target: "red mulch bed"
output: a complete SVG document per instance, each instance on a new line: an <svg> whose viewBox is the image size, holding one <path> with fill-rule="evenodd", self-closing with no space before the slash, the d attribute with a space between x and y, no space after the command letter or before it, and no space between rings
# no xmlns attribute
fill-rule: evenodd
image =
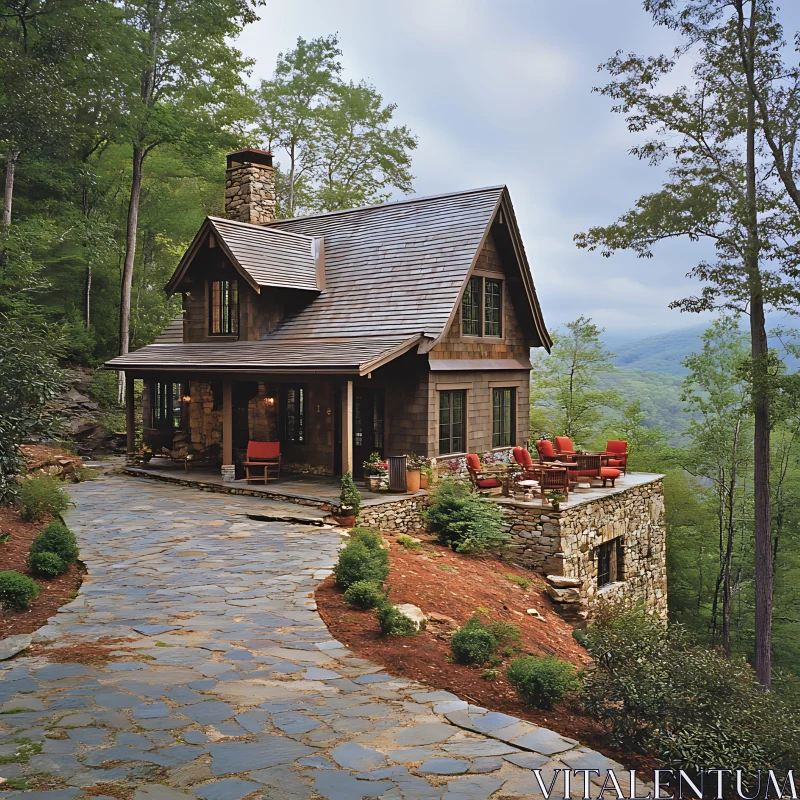
<svg viewBox="0 0 800 800"><path fill-rule="evenodd" d="M600 724L567 703L560 704L550 711L531 709L520 703L514 690L505 677L504 668L510 659L505 658L494 681L482 680L483 667L448 663L450 632L468 620L478 608L489 609L488 618L515 623L522 633L522 652L537 655L554 655L581 668L591 663L588 654L572 637L572 627L557 614L543 590L544 580L536 574L490 557L481 558L462 556L425 539L423 549L411 550L400 546L393 535L383 533L390 546L390 574L387 581L394 604L412 603L420 607L430 620L427 630L412 637L381 637L373 612L353 610L343 602L342 592L334 586L333 575L325 580L315 594L319 612L333 635L360 656L381 664L392 674L415 680L435 688L449 691L480 706L517 716L579 741L632 768L650 770L656 766L654 760L610 748ZM530 580L530 587L526 590L506 578L510 573ZM546 620L541 621L525 612L531 608L537 609Z"/></svg>
<svg viewBox="0 0 800 800"><path fill-rule="evenodd" d="M41 588L41 594L33 602L29 611L13 611L0 609L0 639L12 635L30 633L44 625L48 619L56 614L58 608L67 603L74 597L81 583L85 569L81 563L72 564L66 573L51 580L44 579L31 575ZM0 543L0 570L13 570L28 574L25 563L32 540L46 523L28 523L21 520L16 510L9 507L0 507L0 537L10 533L10 540L4 544Z"/></svg>

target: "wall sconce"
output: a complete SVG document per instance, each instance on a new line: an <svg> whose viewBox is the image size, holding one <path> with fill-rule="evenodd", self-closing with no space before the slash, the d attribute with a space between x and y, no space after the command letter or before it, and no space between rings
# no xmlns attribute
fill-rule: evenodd
<svg viewBox="0 0 800 800"><path fill-rule="evenodd" d="M187 404L191 402L191 397L188 395L186 395L182 397L182 399L183 403Z"/></svg>
<svg viewBox="0 0 800 800"><path fill-rule="evenodd" d="M265 397L265 402L266 406L271 407L275 405L275 398L273 397Z"/></svg>

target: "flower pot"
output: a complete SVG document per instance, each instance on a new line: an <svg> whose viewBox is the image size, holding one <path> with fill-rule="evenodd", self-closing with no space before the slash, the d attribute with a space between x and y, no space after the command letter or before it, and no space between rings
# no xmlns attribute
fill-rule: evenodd
<svg viewBox="0 0 800 800"><path fill-rule="evenodd" d="M345 528L351 528L355 526L356 522L355 516L351 514L332 513L332 517L338 526Z"/></svg>
<svg viewBox="0 0 800 800"><path fill-rule="evenodd" d="M374 492L379 490L380 484L380 476L377 475L365 476L365 482L366 488L370 491Z"/></svg>
<svg viewBox="0 0 800 800"><path fill-rule="evenodd" d="M406 475L406 484L408 493L415 493L420 490L421 482L421 474L420 470L407 470Z"/></svg>
<svg viewBox="0 0 800 800"><path fill-rule="evenodd" d="M429 477L427 473L422 472L420 478L420 489L427 489L429 486Z"/></svg>

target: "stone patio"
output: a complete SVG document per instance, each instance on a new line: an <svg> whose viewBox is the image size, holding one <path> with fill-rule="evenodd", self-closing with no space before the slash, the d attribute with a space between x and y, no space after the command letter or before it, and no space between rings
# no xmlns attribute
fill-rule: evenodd
<svg viewBox="0 0 800 800"><path fill-rule="evenodd" d="M117 477L77 485L68 522L77 533L89 573L78 596L33 637L50 649L118 638L113 650L123 658L101 666L49 661L47 653L0 662L0 755L16 763L0 764L0 798L23 796L29 800L121 796L132 789L136 800L239 800L243 798L354 800L360 798L466 800L539 796L530 768L541 767L548 783L553 769L616 768L607 758L551 731L388 674L333 640L317 613L311 592L332 566L341 539L334 528L254 520L247 516L263 506L257 499L197 491L189 488ZM6 787L26 782L39 790L22 795Z"/></svg>

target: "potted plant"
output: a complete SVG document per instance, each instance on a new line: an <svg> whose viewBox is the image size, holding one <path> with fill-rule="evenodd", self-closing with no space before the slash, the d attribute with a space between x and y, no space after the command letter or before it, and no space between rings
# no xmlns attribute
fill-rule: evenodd
<svg viewBox="0 0 800 800"><path fill-rule="evenodd" d="M434 470L432 465L429 459L424 459L424 463L420 464L420 471L421 475L420 488L425 489L429 488L433 480Z"/></svg>
<svg viewBox="0 0 800 800"><path fill-rule="evenodd" d="M140 457L142 461L146 464L150 461L153 455L152 449L146 444L142 444L142 447Z"/></svg>
<svg viewBox="0 0 800 800"><path fill-rule="evenodd" d="M423 457L412 453L407 456L407 477L406 482L407 488L407 492L413 494L419 491L421 487L421 467L428 461Z"/></svg>
<svg viewBox="0 0 800 800"><path fill-rule="evenodd" d="M361 504L361 497L356 487L351 472L345 472L341 479L341 484L340 501L339 505L332 510L332 516L338 525L349 528L354 526L360 510Z"/></svg>
<svg viewBox="0 0 800 800"><path fill-rule="evenodd" d="M375 451L369 457L363 464L363 469L366 488L371 491L379 491L381 480L388 472L388 464L382 460L379 452Z"/></svg>
<svg viewBox="0 0 800 800"><path fill-rule="evenodd" d="M558 512L560 509L560 504L565 498L564 494L559 491L553 491L548 494L549 500L553 510Z"/></svg>

